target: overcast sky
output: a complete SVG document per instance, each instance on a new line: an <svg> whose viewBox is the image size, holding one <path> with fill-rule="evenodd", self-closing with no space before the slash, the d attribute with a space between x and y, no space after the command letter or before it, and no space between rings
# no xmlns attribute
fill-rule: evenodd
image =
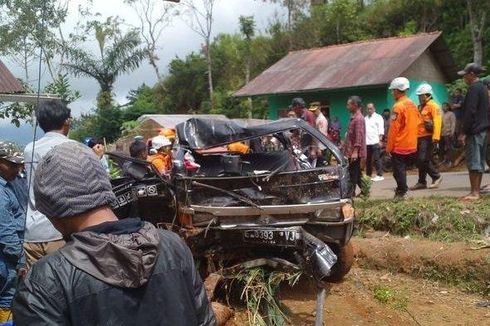
<svg viewBox="0 0 490 326"><path fill-rule="evenodd" d="M257 29L263 33L270 20L276 15L285 20L284 12L278 4L265 3L261 0L217 0L215 5L214 18L213 36L222 33L233 33L239 31L238 20L239 15L254 16ZM182 57L194 51L199 51L203 40L187 26L181 17L175 17L171 26L164 31L160 40L162 48L159 52L159 60L160 71L165 74L167 70L168 63L177 56ZM114 90L116 100L121 104L126 102L125 98L130 89L134 89L143 83L153 85L156 80L153 68L145 61L140 68L128 75L123 75L117 80ZM126 23L137 26L139 22L138 18L133 10L121 0L93 0L93 12L100 12L103 17L118 16L124 19ZM71 78L71 83L73 87L81 92L83 98L71 104L72 109L75 115L86 112L95 106L95 98L98 91L98 85L94 80L82 78ZM65 28L68 33L79 19L77 7L86 2L82 0L70 0L70 11ZM17 76L23 76L23 70L7 59L8 68ZM31 76L37 76L37 64L32 67ZM96 51L96 44L92 43L83 45ZM202 0L193 0L197 5ZM45 71L45 76L42 80L48 79ZM179 3L173 5L180 7Z"/></svg>

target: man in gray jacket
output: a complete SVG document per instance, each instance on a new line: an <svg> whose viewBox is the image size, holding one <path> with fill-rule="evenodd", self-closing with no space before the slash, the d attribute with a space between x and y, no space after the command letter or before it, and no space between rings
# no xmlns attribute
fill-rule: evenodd
<svg viewBox="0 0 490 326"><path fill-rule="evenodd" d="M38 261L20 284L13 305L14 325L215 325L215 318L210 306L201 280L196 270L191 252L184 242L173 232L160 230L138 219L118 220L109 206L115 199L109 179L98 158L87 146L74 142L65 142L47 153L37 167L34 188L37 209L48 217L67 242L64 247Z"/></svg>

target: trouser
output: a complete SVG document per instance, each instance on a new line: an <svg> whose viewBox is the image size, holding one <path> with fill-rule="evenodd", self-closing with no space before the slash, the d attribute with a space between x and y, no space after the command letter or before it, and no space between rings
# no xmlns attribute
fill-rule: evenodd
<svg viewBox="0 0 490 326"><path fill-rule="evenodd" d="M351 196L355 196L356 184L362 191L361 174L361 164L360 166L361 160L359 159L355 160L350 160L349 165L350 188L349 192Z"/></svg>
<svg viewBox="0 0 490 326"><path fill-rule="evenodd" d="M446 162L450 162L452 161L453 141L453 137L451 136L442 136L441 138L440 151L441 151L440 158L441 159Z"/></svg>
<svg viewBox="0 0 490 326"><path fill-rule="evenodd" d="M414 159L414 154L405 154L407 155L392 153L393 176L397 184L397 188L395 189L395 193L403 195L408 191L406 171L408 166L412 164Z"/></svg>
<svg viewBox="0 0 490 326"><path fill-rule="evenodd" d="M9 311L15 293L17 282L17 274L16 263L13 263L5 259L5 257L0 257L0 307L2 314L2 319L9 318Z"/></svg>
<svg viewBox="0 0 490 326"><path fill-rule="evenodd" d="M433 149L432 136L427 136L425 137L419 137L417 144L417 164L419 175L418 183L423 184L427 184L426 178L428 174L433 180L435 180L441 177L439 173L434 166L432 162Z"/></svg>
<svg viewBox="0 0 490 326"><path fill-rule="evenodd" d="M45 242L24 242L24 249L26 256L26 266L30 269L35 262L45 256L57 250L65 245L65 240L56 240L55 241Z"/></svg>
<svg viewBox="0 0 490 326"><path fill-rule="evenodd" d="M380 148L379 144L376 144L372 145L367 145L366 171L367 176L371 177L372 173L372 168L373 160L375 165L377 175L382 177L383 172L382 167L382 163L380 157Z"/></svg>

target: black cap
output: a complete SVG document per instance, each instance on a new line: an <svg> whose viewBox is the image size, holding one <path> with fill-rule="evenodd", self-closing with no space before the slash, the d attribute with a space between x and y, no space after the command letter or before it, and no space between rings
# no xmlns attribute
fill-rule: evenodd
<svg viewBox="0 0 490 326"><path fill-rule="evenodd" d="M463 70L459 71L458 70L458 75L462 76L469 73L473 73L476 75L480 74L481 72L485 71L485 68L484 68L479 65L475 63L468 63Z"/></svg>
<svg viewBox="0 0 490 326"><path fill-rule="evenodd" d="M292 101L291 105L294 107L297 106L304 107L302 108L306 107L306 105L305 101L301 98L294 98Z"/></svg>

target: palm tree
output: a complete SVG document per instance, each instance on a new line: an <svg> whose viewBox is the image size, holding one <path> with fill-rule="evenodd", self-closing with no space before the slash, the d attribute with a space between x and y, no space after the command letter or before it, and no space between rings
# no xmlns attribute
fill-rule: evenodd
<svg viewBox="0 0 490 326"><path fill-rule="evenodd" d="M100 53L99 59L92 53L86 51L80 48L70 48L68 51L70 62L63 65L76 77L88 77L93 78L100 84L100 90L97 97L97 107L100 109L110 108L112 101L112 90L117 77L123 74L128 73L138 68L140 64L146 55L145 51L139 47L141 42L137 31L129 31L125 35L119 36L116 30L96 24L95 29L96 38L98 42ZM111 36L114 40L109 46L105 43Z"/></svg>

